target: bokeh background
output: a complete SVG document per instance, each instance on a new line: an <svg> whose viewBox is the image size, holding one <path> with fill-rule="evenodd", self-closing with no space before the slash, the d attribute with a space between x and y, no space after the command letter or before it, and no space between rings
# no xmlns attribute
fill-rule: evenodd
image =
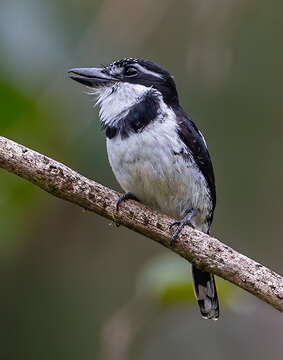
<svg viewBox="0 0 283 360"><path fill-rule="evenodd" d="M119 191L107 160L104 135L101 131L93 99L85 94L85 89L67 78L67 68L78 66L93 66L126 57L145 57L158 63L174 74L183 107L192 117L206 137L216 173L218 199L213 229L214 235L236 249L282 273L283 227L283 163L283 107L282 94L283 32L282 21L283 3L279 1L247 0L159 0L155 1L103 0L0 0L0 124L1 134L65 163L85 175ZM283 315L249 295L223 281L217 281L222 301L222 318L217 322L202 321L192 295L190 273L186 262L149 240L122 228L117 228L106 220L53 197L21 179L2 170L0 174L0 259L1 359L62 359L136 360L171 359L273 359L282 357Z"/></svg>

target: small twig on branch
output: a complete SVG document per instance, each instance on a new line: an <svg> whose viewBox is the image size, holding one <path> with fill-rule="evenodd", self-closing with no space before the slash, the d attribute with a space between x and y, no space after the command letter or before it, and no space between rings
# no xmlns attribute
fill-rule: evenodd
<svg viewBox="0 0 283 360"><path fill-rule="evenodd" d="M256 296L283 313L283 278L271 270L234 250L216 239L196 230L186 227L179 236L175 245L170 248L170 237L169 224L174 220L134 201L128 201L121 206L118 214L115 209L115 205L119 197L119 193L90 180L64 165L41 154L3 137L0 137L0 167L29 181L55 196L73 203L123 225L156 241L183 257L200 269L211 272L229 281Z"/></svg>

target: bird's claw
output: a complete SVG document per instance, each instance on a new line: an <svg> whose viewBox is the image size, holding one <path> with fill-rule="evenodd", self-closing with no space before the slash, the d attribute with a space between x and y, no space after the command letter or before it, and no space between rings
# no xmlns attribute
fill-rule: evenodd
<svg viewBox="0 0 283 360"><path fill-rule="evenodd" d="M119 207L121 204L121 203L130 199L137 201L139 201L132 193L128 192L126 193L121 196L120 197L117 202L115 207L117 212L119 212ZM116 222L115 221L116 227L119 227L120 225L120 223Z"/></svg>
<svg viewBox="0 0 283 360"><path fill-rule="evenodd" d="M118 213L119 209L119 208L122 202L132 199L131 200L139 201L135 195L134 196L131 192L127 192L121 196L120 197L117 202L116 205L116 210Z"/></svg>
<svg viewBox="0 0 283 360"><path fill-rule="evenodd" d="M170 230L173 226L180 225L180 221L176 221L172 222L169 226L169 228Z"/></svg>
<svg viewBox="0 0 283 360"><path fill-rule="evenodd" d="M191 219L195 213L195 209L191 209L188 213L183 220L174 222L169 225L169 229L173 228L172 227L177 225L178 226L170 240L170 246L173 246L176 241L177 238L180 233L185 226L186 224L194 229L194 225L191 223Z"/></svg>

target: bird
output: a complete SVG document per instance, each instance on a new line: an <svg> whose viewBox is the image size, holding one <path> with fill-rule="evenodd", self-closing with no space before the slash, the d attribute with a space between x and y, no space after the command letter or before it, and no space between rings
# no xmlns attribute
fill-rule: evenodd
<svg viewBox="0 0 283 360"><path fill-rule="evenodd" d="M176 242L179 234L186 225L190 226L205 233L209 233L216 203L216 192L214 170L204 137L191 118L181 107L174 78L162 67L151 61L140 58L125 58L100 67L72 68L67 72L70 78L88 87L91 94L95 95L102 127L105 132L108 158L115 177L125 193L119 198L116 208L118 212L121 203L130 199L138 201L175 219L169 228L176 228L170 241L172 245ZM217 320L219 316L219 304L214 276L210 273L192 266L192 274L195 294L203 318Z"/></svg>

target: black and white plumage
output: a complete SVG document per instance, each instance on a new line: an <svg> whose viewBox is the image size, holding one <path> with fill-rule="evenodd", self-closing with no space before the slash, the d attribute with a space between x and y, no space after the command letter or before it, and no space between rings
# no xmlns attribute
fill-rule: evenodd
<svg viewBox="0 0 283 360"><path fill-rule="evenodd" d="M127 58L99 68L78 68L69 70L69 74L71 78L91 88L91 92L97 96L97 103L100 108L100 118L106 133L108 158L113 171L121 187L128 193L133 195L143 203L168 215L178 220L179 227L173 236L174 240L184 225L189 224L199 230L208 233L212 222L216 199L216 194L213 168L204 138L190 117L180 106L174 80L168 72L152 62L142 59ZM216 289L213 275L199 270L193 267L194 290L200 307L202 316L207 319L217 319L219 315L219 307Z"/></svg>

